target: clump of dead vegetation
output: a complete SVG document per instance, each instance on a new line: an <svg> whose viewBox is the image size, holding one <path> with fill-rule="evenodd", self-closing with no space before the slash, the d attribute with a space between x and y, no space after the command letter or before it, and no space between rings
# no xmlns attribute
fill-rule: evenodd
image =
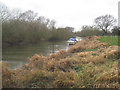
<svg viewBox="0 0 120 90"><path fill-rule="evenodd" d="M61 51L48 56L43 56L36 54L32 57L29 59L29 63L24 65L22 68L10 69L8 67L6 63L1 63L3 67L2 66L2 70L3 76L2 74L3 83L3 87L7 87L26 88L61 88L65 87L74 88L120 88L119 81L117 80L120 80L118 64L119 60L120 51L118 46L109 46L105 43L104 43L97 41L100 38L95 36L95 37L86 38L86 39L79 42L75 45L66 51L62 50ZM91 49L95 49L96 50L91 50ZM91 51L87 50L90 49Z"/></svg>
<svg viewBox="0 0 120 90"><path fill-rule="evenodd" d="M59 59L60 58L61 59L66 57L67 55L68 57L68 53L64 50L61 50L58 52L50 55L49 58L50 59L54 58L55 59Z"/></svg>
<svg viewBox="0 0 120 90"><path fill-rule="evenodd" d="M45 65L46 65L48 61L47 57L36 54L34 56L29 59L29 63L28 64L29 68L33 68L32 69L34 68L43 69Z"/></svg>

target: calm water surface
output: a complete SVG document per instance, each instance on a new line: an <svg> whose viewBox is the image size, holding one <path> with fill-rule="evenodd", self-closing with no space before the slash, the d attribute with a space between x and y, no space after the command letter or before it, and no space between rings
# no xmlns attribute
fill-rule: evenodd
<svg viewBox="0 0 120 90"><path fill-rule="evenodd" d="M35 54L45 55L49 55L49 54L60 50L63 49L65 50L68 49L68 44L64 41L65 42L61 41L63 42L42 42L38 44L24 46L20 46L5 48L3 48L2 55L3 55L2 58L3 56L3 61L7 61L10 65L11 68L16 68L21 67L26 63L27 63L29 58Z"/></svg>

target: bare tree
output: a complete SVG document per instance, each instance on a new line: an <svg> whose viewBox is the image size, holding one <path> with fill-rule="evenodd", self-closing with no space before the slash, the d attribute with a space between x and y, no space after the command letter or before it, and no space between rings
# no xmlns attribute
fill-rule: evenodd
<svg viewBox="0 0 120 90"><path fill-rule="evenodd" d="M93 28L93 26L85 25L83 27L82 25L82 30L92 30Z"/></svg>
<svg viewBox="0 0 120 90"><path fill-rule="evenodd" d="M95 22L96 26L104 32L104 34L107 34L108 30L109 30L115 25L116 21L116 20L113 16L109 15L103 15L105 16L100 16L95 19Z"/></svg>
<svg viewBox="0 0 120 90"><path fill-rule="evenodd" d="M21 14L22 14L22 10L15 8L16 9L12 9L10 12L11 14L10 19L16 20L19 19Z"/></svg>
<svg viewBox="0 0 120 90"><path fill-rule="evenodd" d="M64 28L70 32L73 32L74 30L74 28L72 27L67 26L67 27Z"/></svg>
<svg viewBox="0 0 120 90"><path fill-rule="evenodd" d="M53 30L56 28L56 21L55 20L51 20L49 23L48 29L49 27L52 31Z"/></svg>
<svg viewBox="0 0 120 90"><path fill-rule="evenodd" d="M29 10L24 12L20 15L19 19L20 18L21 20L30 21L30 22L36 20L38 13L35 13L31 10Z"/></svg>
<svg viewBox="0 0 120 90"><path fill-rule="evenodd" d="M2 22L8 19L10 15L9 11L7 7L7 6L0 2L0 19Z"/></svg>

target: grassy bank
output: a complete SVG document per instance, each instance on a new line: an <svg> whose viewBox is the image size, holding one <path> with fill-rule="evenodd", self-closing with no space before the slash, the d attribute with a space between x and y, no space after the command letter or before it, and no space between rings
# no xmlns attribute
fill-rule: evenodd
<svg viewBox="0 0 120 90"><path fill-rule="evenodd" d="M116 45L120 46L120 36L101 36L101 38L99 39L101 42L105 42L110 44L111 45Z"/></svg>
<svg viewBox="0 0 120 90"><path fill-rule="evenodd" d="M7 64L3 63L2 64L2 69L3 77L2 75L3 83L3 87L7 87L26 88L74 88L120 88L119 83L120 78L118 75L118 64L120 52L118 48L118 46L110 46L106 43L98 41L99 37L94 37L90 38L86 38L69 48L67 51L63 50L48 56L44 56L36 54L34 56L30 58L28 64L25 64L23 67L12 70L8 68Z"/></svg>

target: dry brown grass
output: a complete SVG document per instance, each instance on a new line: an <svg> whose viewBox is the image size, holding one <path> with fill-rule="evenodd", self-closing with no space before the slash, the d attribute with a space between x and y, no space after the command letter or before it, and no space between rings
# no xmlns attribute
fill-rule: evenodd
<svg viewBox="0 0 120 90"><path fill-rule="evenodd" d="M99 77L97 77L96 81L98 85L102 85L97 87L99 87L99 88L103 87L104 88L120 88L120 83L119 85L118 81L120 78L120 76L118 76L118 70L113 69L111 70L101 73Z"/></svg>
<svg viewBox="0 0 120 90"><path fill-rule="evenodd" d="M44 65L47 64L48 58L47 57L36 54L34 56L29 59L29 65L27 65L31 68L37 68L41 69L44 68Z"/></svg>
<svg viewBox="0 0 120 90"><path fill-rule="evenodd" d="M83 63L87 63L91 62L95 64L102 63L106 63L104 62L111 58L114 58L115 56L116 60L120 52L120 49L117 49L120 47L116 46L111 46L107 48L101 48L96 51L89 51L77 53L77 55L76 56L80 58L78 58L79 62Z"/></svg>
<svg viewBox="0 0 120 90"><path fill-rule="evenodd" d="M60 50L60 51L49 56L49 59L53 59L52 58L56 59L60 59L64 58L68 55L66 51L64 50Z"/></svg>
<svg viewBox="0 0 120 90"><path fill-rule="evenodd" d="M118 62L118 58L120 54L120 50L118 46L110 46L108 47L106 43L102 43L98 41L99 37L91 37L84 40L83 40L72 47L67 51L62 50L49 56L43 56L36 54L32 57L29 59L29 63L24 65L22 68L18 68L13 70L9 69L6 63L1 63L3 67L2 70L3 76L3 87L17 87L22 88L20 87L27 88L31 87L44 88L60 88L67 87L92 88L116 88L120 88L119 84L120 76L120 70L118 67L120 66ZM83 51L89 49L94 49L97 48L95 51ZM79 52L82 51L84 52Z"/></svg>
<svg viewBox="0 0 120 90"><path fill-rule="evenodd" d="M74 71L66 72L67 73L58 71L54 73L56 73L55 81L53 83L53 87L57 88L61 88L61 87L63 88L66 87L64 88L69 87L75 87L77 83L76 81L78 80L78 76Z"/></svg>
<svg viewBox="0 0 120 90"><path fill-rule="evenodd" d="M13 73L12 72L9 68L8 70L9 64L5 62L1 62L2 66L2 83L3 87L6 87L6 84L8 88L14 87L14 82L12 76Z"/></svg>
<svg viewBox="0 0 120 90"><path fill-rule="evenodd" d="M71 67L74 65L75 61L73 59L69 58L66 59L57 60L53 60L55 59L49 61L47 65L46 64L46 69L53 72L57 70L63 71L66 72L70 71Z"/></svg>

